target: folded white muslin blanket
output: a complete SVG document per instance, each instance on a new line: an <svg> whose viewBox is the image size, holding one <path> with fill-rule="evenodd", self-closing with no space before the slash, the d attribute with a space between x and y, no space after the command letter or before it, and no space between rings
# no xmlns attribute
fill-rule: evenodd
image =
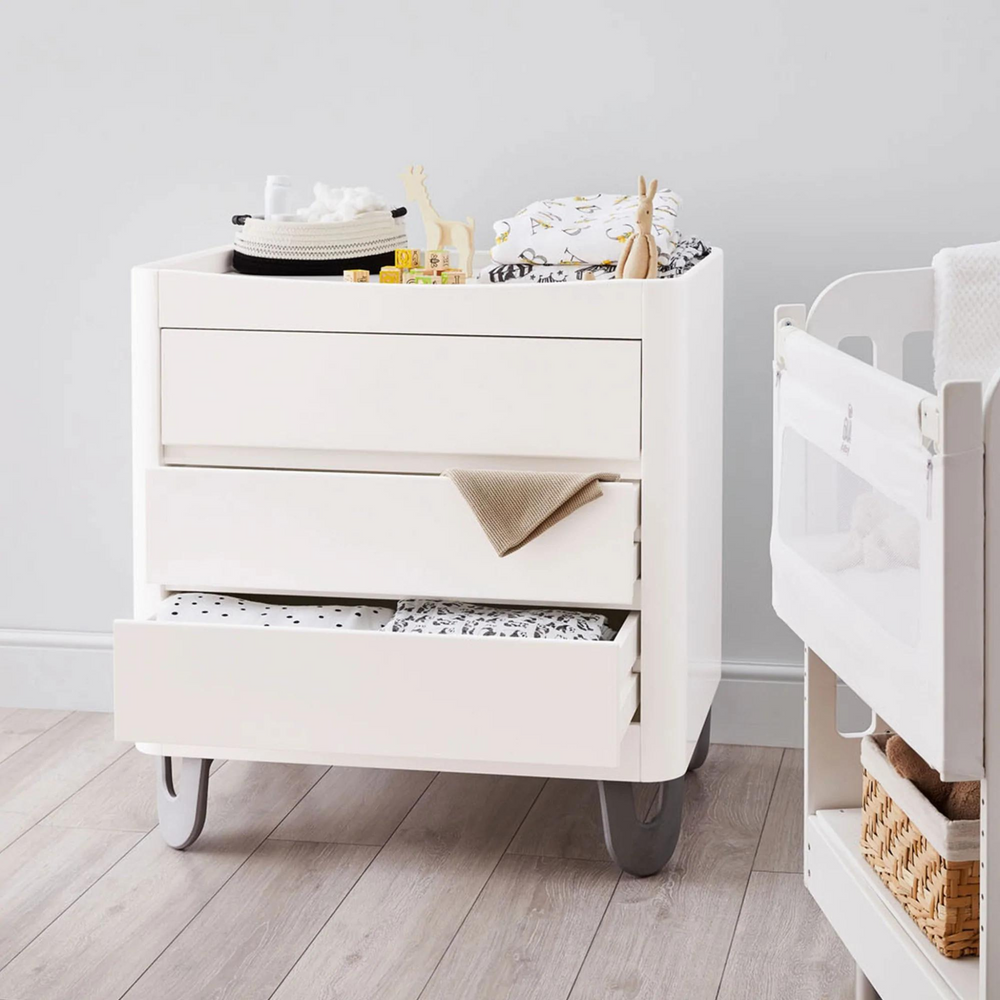
<svg viewBox="0 0 1000 1000"><path fill-rule="evenodd" d="M570 640L598 640L614 638L614 630L610 628L606 616L598 613L542 608L501 608L469 603L419 599L404 599L399 601L395 615L384 627L384 631L437 634L492 636Z"/></svg>
<svg viewBox="0 0 1000 1000"><path fill-rule="evenodd" d="M935 369L934 382L937 389L949 380L974 380L988 382L1000 367L1000 242L940 250L933 259L935 294L933 348Z"/></svg>
<svg viewBox="0 0 1000 1000"><path fill-rule="evenodd" d="M359 630L379 630L393 614L389 608L347 604L311 605L279 605L208 593L179 593L167 598L159 607L154 618L158 621L181 622L195 622L203 624L226 624Z"/></svg>
<svg viewBox="0 0 1000 1000"><path fill-rule="evenodd" d="M636 232L637 195L596 195L570 196L534 202L514 216L494 222L495 244L491 251L492 259L499 264L526 263L544 265L617 264L622 248L630 235ZM676 222L681 199L674 191L664 190L656 194L653 201L652 231L663 262L676 244Z"/></svg>

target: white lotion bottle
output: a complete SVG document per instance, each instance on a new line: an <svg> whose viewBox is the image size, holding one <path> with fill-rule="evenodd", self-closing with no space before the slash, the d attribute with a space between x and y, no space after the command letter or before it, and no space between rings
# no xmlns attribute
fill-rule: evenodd
<svg viewBox="0 0 1000 1000"><path fill-rule="evenodd" d="M291 177L284 175L268 175L266 180L264 202L264 216L266 220L278 221L293 217L291 205L292 184Z"/></svg>

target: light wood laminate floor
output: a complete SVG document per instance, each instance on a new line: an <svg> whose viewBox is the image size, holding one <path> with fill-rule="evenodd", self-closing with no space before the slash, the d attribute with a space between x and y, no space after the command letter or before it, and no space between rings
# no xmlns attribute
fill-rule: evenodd
<svg viewBox="0 0 1000 1000"><path fill-rule="evenodd" d="M442 1000L849 1000L853 995L853 965L808 895L801 880L801 752L714 745L704 769L688 777L685 823L676 856L662 875L641 880L622 875L605 856L594 782L227 762L215 765L206 831L193 849L179 854L164 846L156 829L154 761L113 740L110 715L0 709L0 1000Z"/></svg>

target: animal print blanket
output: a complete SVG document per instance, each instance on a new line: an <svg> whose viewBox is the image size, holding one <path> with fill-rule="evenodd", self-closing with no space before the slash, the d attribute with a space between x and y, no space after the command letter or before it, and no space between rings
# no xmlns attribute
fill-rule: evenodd
<svg viewBox="0 0 1000 1000"><path fill-rule="evenodd" d="M637 195L596 194L571 196L534 202L512 217L494 222L495 244L491 251L492 260L499 264L525 263L545 266L616 265L625 242L636 230ZM653 234L663 260L676 245L676 221L681 199L674 191L658 191L653 200Z"/></svg>
<svg viewBox="0 0 1000 1000"><path fill-rule="evenodd" d="M510 282L563 283L586 279L587 275L592 275L597 280L613 280L615 276L615 265L604 265L596 264L552 266L521 263L496 264L479 270L474 277L476 281L496 283ZM664 256L660 254L658 278L670 278L684 274L711 252L711 248L696 237L678 237L679 241L676 247Z"/></svg>
<svg viewBox="0 0 1000 1000"><path fill-rule="evenodd" d="M469 635L592 641L612 638L614 634L604 615L590 612L537 608L501 608L469 603L418 599L399 600L395 616L382 627L386 632L412 632L436 634Z"/></svg>

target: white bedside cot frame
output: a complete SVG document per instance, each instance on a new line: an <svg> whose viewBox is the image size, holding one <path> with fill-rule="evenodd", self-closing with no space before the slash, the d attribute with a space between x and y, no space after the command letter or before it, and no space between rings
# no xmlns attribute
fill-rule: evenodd
<svg viewBox="0 0 1000 1000"><path fill-rule="evenodd" d="M857 997L887 1000L983 1000L1000 997L1000 946L990 940L989 903L1000 898L1000 822L992 822L987 779L1000 772L1000 585L1000 408L996 383L947 383L938 396L903 382L903 343L908 334L933 328L933 271L926 268L850 275L827 287L807 313L802 305L779 306L775 315L773 582L775 609L806 643L805 746L805 878L808 888L858 964ZM837 732L837 678L859 694L873 710L873 729L895 729L950 780L982 780L981 927L980 958L943 959L894 901L860 856L861 769L857 737ZM855 605L805 562L788 537L796 504L833 502L836 489L823 465L831 459L905 506L923 489L927 506L916 514L921 523L919 639L905 648L865 618L874 611ZM874 368L836 349L845 338L861 336L872 340ZM796 477L788 472L803 438L818 457Z"/></svg>
<svg viewBox="0 0 1000 1000"><path fill-rule="evenodd" d="M231 250L223 247L133 269L134 620L115 623L115 734L164 760L159 789L164 834L175 847L192 843L204 821L210 758L597 778L610 847L617 823L627 869L645 874L665 864L676 838L643 826L630 811L631 782L663 782L664 813L680 814L679 783L706 751L710 708L721 674L722 251L675 280L437 287L358 285L327 279L257 277L231 273ZM183 590L386 601L408 595L606 609L624 621L614 642L597 644L152 622L164 597ZM500 561L441 471L450 466L618 472L604 495L513 555ZM199 795L175 797L169 760L181 756Z"/></svg>

